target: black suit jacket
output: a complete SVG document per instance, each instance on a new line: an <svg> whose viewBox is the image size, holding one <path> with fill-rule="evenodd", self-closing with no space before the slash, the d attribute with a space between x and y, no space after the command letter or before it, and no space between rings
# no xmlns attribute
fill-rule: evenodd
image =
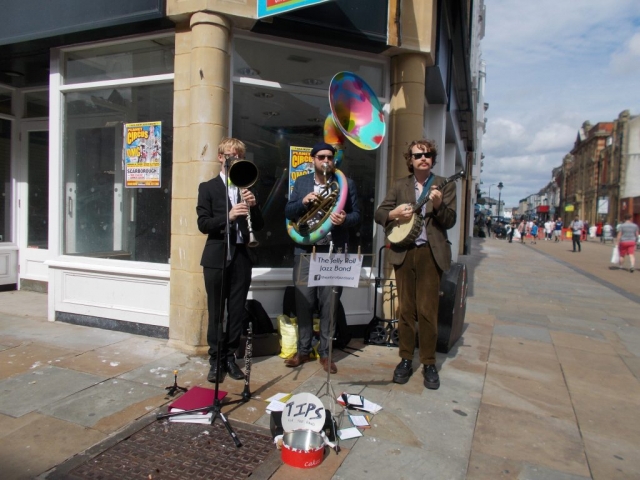
<svg viewBox="0 0 640 480"><path fill-rule="evenodd" d="M216 176L212 179L199 185L196 211L198 215L197 221L200 232L208 235L201 259L201 266L211 268L223 268L225 241L225 227L227 216L226 188L220 176ZM240 228L246 243L249 239L246 217L238 217L235 222L230 222L230 240L231 258L234 254L236 243L236 222ZM255 206L250 208L252 227L254 232L262 229L264 225L262 214L257 202ZM258 260L253 249L247 249L253 264ZM230 201L228 205L230 210L232 206ZM255 196L256 192L250 189Z"/></svg>

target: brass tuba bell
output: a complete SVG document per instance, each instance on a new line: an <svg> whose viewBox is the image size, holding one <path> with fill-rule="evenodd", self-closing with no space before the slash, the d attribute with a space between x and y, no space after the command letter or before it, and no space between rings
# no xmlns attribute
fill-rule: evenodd
<svg viewBox="0 0 640 480"><path fill-rule="evenodd" d="M324 141L336 148L335 166L340 166L344 153L344 139L347 138L358 147L365 150L373 150L378 148L384 139L386 128L383 110L376 94L364 80L352 72L338 72L332 79L329 88L329 103L331 111L324 122ZM297 243L307 245L314 244L326 236L332 228L330 217L331 213L339 211L344 208L348 192L346 178L340 170L336 169L334 173L337 179L321 193L320 198L297 222L289 222L287 230L291 238Z"/></svg>

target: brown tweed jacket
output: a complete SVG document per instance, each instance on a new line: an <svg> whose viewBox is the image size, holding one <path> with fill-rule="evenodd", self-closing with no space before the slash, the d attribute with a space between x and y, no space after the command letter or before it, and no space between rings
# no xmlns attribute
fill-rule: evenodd
<svg viewBox="0 0 640 480"><path fill-rule="evenodd" d="M456 209L456 186L454 181L444 187L442 204L437 212L433 212L433 204L429 201L426 205L426 213L427 237L436 262L442 271L449 270L451 263L451 244L448 240L446 231L455 225L457 216ZM385 227L388 222L389 212L402 203L415 203L414 176L410 175L396 181L389 190L385 198L376 211L374 218L377 223ZM392 265L401 265L405 258L407 249L392 245L385 256ZM437 186L443 183L446 178L436 175L433 184Z"/></svg>

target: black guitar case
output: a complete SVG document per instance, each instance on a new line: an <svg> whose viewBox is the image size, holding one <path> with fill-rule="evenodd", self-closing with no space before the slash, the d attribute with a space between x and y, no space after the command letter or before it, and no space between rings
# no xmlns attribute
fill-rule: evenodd
<svg viewBox="0 0 640 480"><path fill-rule="evenodd" d="M466 308L467 282L467 276L466 265L459 263L452 263L451 268L447 271L443 273L440 285L441 295L439 303L438 320L438 331L436 347L436 351L442 353L448 353L461 336L462 334Z"/></svg>

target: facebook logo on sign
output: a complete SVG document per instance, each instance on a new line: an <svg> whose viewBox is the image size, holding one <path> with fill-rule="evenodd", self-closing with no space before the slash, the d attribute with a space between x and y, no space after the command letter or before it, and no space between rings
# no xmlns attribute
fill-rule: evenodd
<svg viewBox="0 0 640 480"><path fill-rule="evenodd" d="M314 281L319 281L321 279L321 275L320 274L316 274L315 276L314 274Z"/></svg>

